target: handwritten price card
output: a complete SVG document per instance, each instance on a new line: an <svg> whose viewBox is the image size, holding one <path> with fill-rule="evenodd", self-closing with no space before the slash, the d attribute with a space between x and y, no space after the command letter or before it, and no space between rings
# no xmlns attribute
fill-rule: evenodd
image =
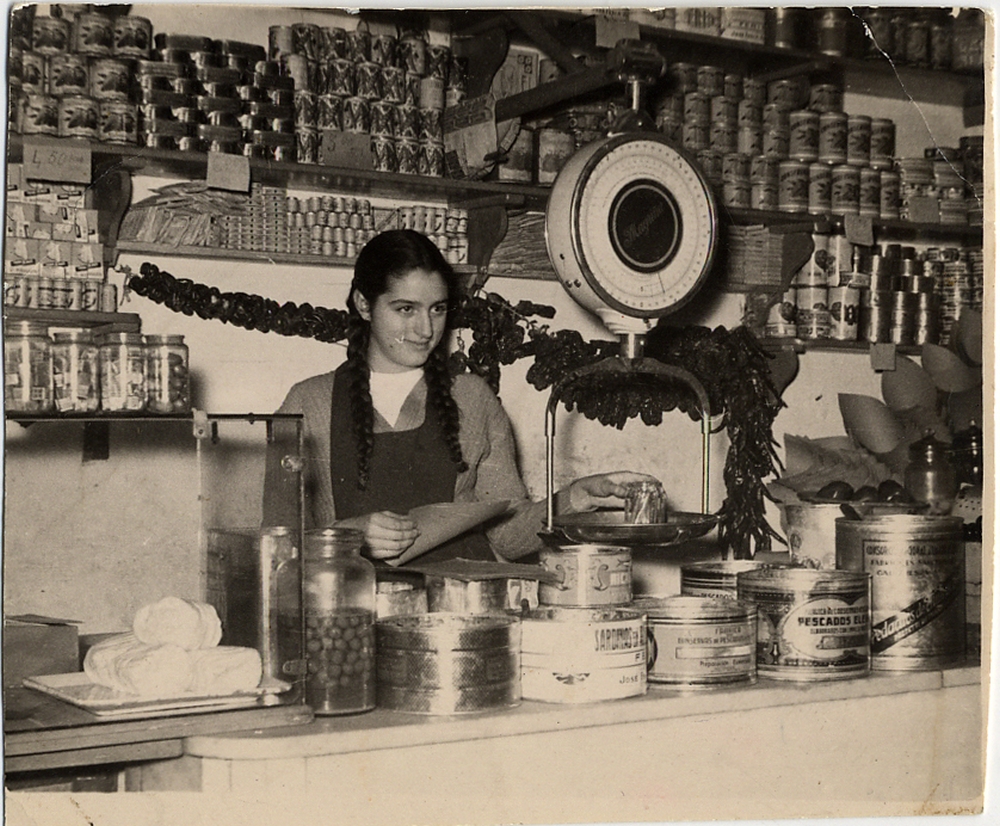
<svg viewBox="0 0 1000 826"><path fill-rule="evenodd" d="M23 144L23 177L28 180L42 180L90 184L92 176L92 161L89 143L67 140L50 141L25 138Z"/></svg>

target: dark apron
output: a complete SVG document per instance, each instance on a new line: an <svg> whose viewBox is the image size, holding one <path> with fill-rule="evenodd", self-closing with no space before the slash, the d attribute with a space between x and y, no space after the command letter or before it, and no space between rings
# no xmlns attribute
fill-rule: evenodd
<svg viewBox="0 0 1000 826"><path fill-rule="evenodd" d="M416 506L453 501L457 472L430 405L426 404L423 424L413 430L374 433L367 490L359 490L357 483L357 452L351 418L349 395L350 379L344 365L335 372L331 408L331 474L333 499L338 520L380 511L390 511L403 515ZM494 561L495 557L483 532L474 530L453 539L417 558L421 562L448 560L458 557Z"/></svg>

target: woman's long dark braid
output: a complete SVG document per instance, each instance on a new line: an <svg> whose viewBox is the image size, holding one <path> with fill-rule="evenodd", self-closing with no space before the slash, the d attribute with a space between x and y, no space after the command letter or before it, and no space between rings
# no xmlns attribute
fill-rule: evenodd
<svg viewBox="0 0 1000 826"><path fill-rule="evenodd" d="M451 459L460 473L469 469L463 457L459 438L460 416L458 407L451 393L452 376L448 364L448 353L443 342L432 353L424 367L424 372L430 404L435 413Z"/></svg>
<svg viewBox="0 0 1000 826"><path fill-rule="evenodd" d="M368 324L353 314L349 317L347 359L350 376L350 402L352 423L357 452L358 472L357 484L360 490L366 490L368 485L370 465L374 441L374 410L370 390L370 375L366 356L370 337Z"/></svg>

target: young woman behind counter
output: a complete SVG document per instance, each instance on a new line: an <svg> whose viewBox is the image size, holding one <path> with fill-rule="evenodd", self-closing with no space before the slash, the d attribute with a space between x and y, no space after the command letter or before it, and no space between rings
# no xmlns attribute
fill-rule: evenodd
<svg viewBox="0 0 1000 826"><path fill-rule="evenodd" d="M517 468L515 443L509 419L496 396L481 377L448 373L449 310L457 305L459 288L455 274L434 243L412 230L391 230L374 237L358 255L347 304L349 313L347 360L336 370L296 383L277 412L303 414L306 527L345 526L364 532L367 555L376 560L392 560L412 545L418 536L417 524L406 514L413 508L431 503L509 500L512 509L486 524L485 529L468 531L419 557L422 562L456 558L487 560L520 558L539 549L546 502L531 502ZM580 478L556 494L555 507L559 514L587 511L626 495L625 484L650 477L623 471ZM269 461L265 480L264 525L294 524L294 504L281 494L280 471Z"/></svg>

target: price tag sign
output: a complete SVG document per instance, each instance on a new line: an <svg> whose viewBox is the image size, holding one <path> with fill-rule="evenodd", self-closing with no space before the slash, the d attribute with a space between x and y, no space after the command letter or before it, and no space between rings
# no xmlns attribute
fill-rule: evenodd
<svg viewBox="0 0 1000 826"><path fill-rule="evenodd" d="M250 172L249 159L241 155L234 155L216 152L209 152L207 169L206 182L209 188L221 189L245 193L250 190Z"/></svg>
<svg viewBox="0 0 1000 826"><path fill-rule="evenodd" d="M322 130L320 146L320 163L324 165L369 170L374 168L370 136L366 134L345 132L337 130Z"/></svg>
<svg viewBox="0 0 1000 826"><path fill-rule="evenodd" d="M639 23L628 19L628 9L606 9L595 17L595 43L598 48L614 48L620 39L640 39Z"/></svg>
<svg viewBox="0 0 1000 826"><path fill-rule="evenodd" d="M844 218L845 235L848 241L855 245L869 247L874 245L873 224L871 217L847 214Z"/></svg>
<svg viewBox="0 0 1000 826"><path fill-rule="evenodd" d="M91 150L88 143L67 140L49 141L25 138L23 144L23 178L29 180L42 180L90 184L92 178L92 165Z"/></svg>

